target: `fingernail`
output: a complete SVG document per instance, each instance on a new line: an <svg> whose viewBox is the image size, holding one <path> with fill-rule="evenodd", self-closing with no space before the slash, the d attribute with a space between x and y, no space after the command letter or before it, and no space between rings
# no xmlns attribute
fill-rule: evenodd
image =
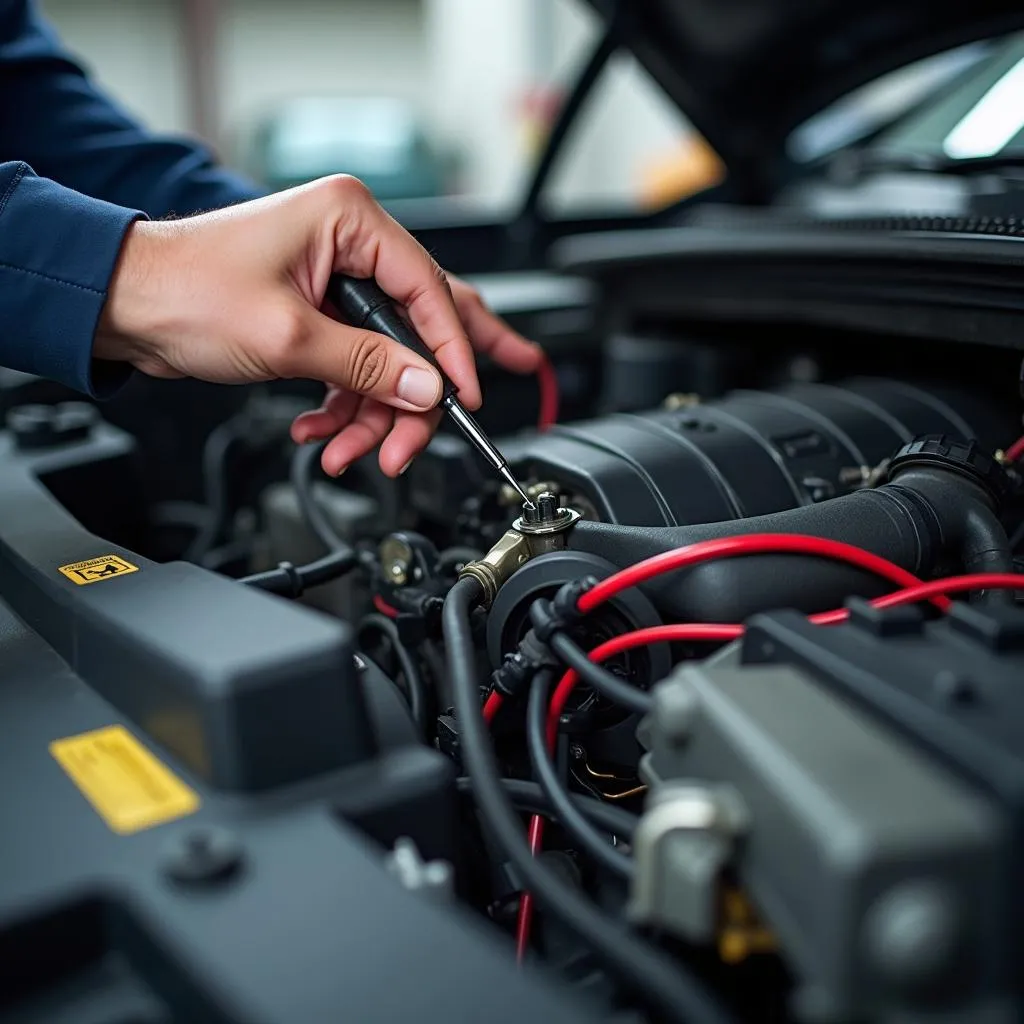
<svg viewBox="0 0 1024 1024"><path fill-rule="evenodd" d="M398 475L400 476L404 474L409 469L412 464L413 460L411 459L399 470Z"/></svg>
<svg viewBox="0 0 1024 1024"><path fill-rule="evenodd" d="M398 398L412 405L425 410L432 408L436 403L439 396L439 378L431 371L415 367L407 367L401 374L398 381L396 392Z"/></svg>
<svg viewBox="0 0 1024 1024"><path fill-rule="evenodd" d="M345 473L349 467L347 466L342 466L334 475L336 479Z"/></svg>

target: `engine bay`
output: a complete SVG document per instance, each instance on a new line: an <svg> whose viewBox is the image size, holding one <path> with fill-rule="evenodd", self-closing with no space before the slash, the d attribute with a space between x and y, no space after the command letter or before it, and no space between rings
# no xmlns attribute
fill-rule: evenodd
<svg viewBox="0 0 1024 1024"><path fill-rule="evenodd" d="M1016 1019L1019 1012L1016 835L1021 822L1024 637L1018 355L1003 348L973 348L970 370L898 351L882 362L878 342L793 328L800 348L752 350L739 331L714 353L655 329L645 349L633 334L605 340L597 388L592 348L552 348L571 412L537 429L513 421L528 403L496 400L504 449L534 507L492 477L461 438L443 432L397 482L366 461L335 482L321 475L318 445L292 449L286 425L305 397L280 386L225 408L199 447L182 434L174 450L197 469L199 493L169 494L153 426L133 404L107 410L41 394L23 381L7 389L0 452L0 697L5 722L4 876L0 914L6 1021L288 1021L417 1019L433 1004L455 1019L915 1021Z"/></svg>

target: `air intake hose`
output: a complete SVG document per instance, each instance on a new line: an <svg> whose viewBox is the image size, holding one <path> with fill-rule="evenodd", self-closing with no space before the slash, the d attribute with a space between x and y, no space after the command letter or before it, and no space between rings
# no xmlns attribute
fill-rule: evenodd
<svg viewBox="0 0 1024 1024"><path fill-rule="evenodd" d="M675 527L632 527L615 524L580 522L569 539L569 547L597 554L622 568L671 549L706 540L755 533L794 533L841 541L867 549L924 578L959 567L968 572L1012 572L1013 564L1007 535L997 516L1011 483L1003 468L973 442L961 442L940 436L920 438L903 447L890 462L888 483L817 504L744 520ZM677 621L737 622L768 608L792 608L809 613L838 606L850 595L874 597L892 587L859 569L807 556L763 555L721 560L668 574L645 585L645 590L662 612Z"/></svg>

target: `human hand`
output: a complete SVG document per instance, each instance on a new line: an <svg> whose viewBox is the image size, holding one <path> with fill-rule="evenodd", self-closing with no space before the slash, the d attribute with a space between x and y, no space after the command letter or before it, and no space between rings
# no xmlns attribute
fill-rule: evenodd
<svg viewBox="0 0 1024 1024"><path fill-rule="evenodd" d="M385 212L356 178L337 176L221 211L177 221L136 222L126 236L93 344L96 358L125 361L153 377L193 377L224 384L300 378L321 380L329 387L323 407L297 417L291 432L297 443L333 438L322 453L325 472L335 475L380 444L380 467L389 476L397 476L428 442L439 420L440 377L423 359L384 336L337 323L323 305L329 275L339 272L362 278L372 277L398 303L459 391L460 400L472 411L482 401L473 356L474 348L513 372L528 373L539 367L543 353L491 314L468 284L447 278L422 247Z"/></svg>

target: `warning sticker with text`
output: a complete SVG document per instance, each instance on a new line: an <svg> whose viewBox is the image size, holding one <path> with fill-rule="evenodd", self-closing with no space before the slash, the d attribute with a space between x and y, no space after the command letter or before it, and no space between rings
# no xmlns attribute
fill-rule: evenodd
<svg viewBox="0 0 1024 1024"><path fill-rule="evenodd" d="M186 816L198 809L200 801L199 795L175 775L133 736L124 726L116 725L58 740L49 745L49 751L64 771L112 830L120 834L129 834Z"/></svg>
<svg viewBox="0 0 1024 1024"><path fill-rule="evenodd" d="M134 565L117 555L107 555L73 563L59 567L59 571L66 577L78 585L83 585L106 580L138 571L138 566Z"/></svg>

